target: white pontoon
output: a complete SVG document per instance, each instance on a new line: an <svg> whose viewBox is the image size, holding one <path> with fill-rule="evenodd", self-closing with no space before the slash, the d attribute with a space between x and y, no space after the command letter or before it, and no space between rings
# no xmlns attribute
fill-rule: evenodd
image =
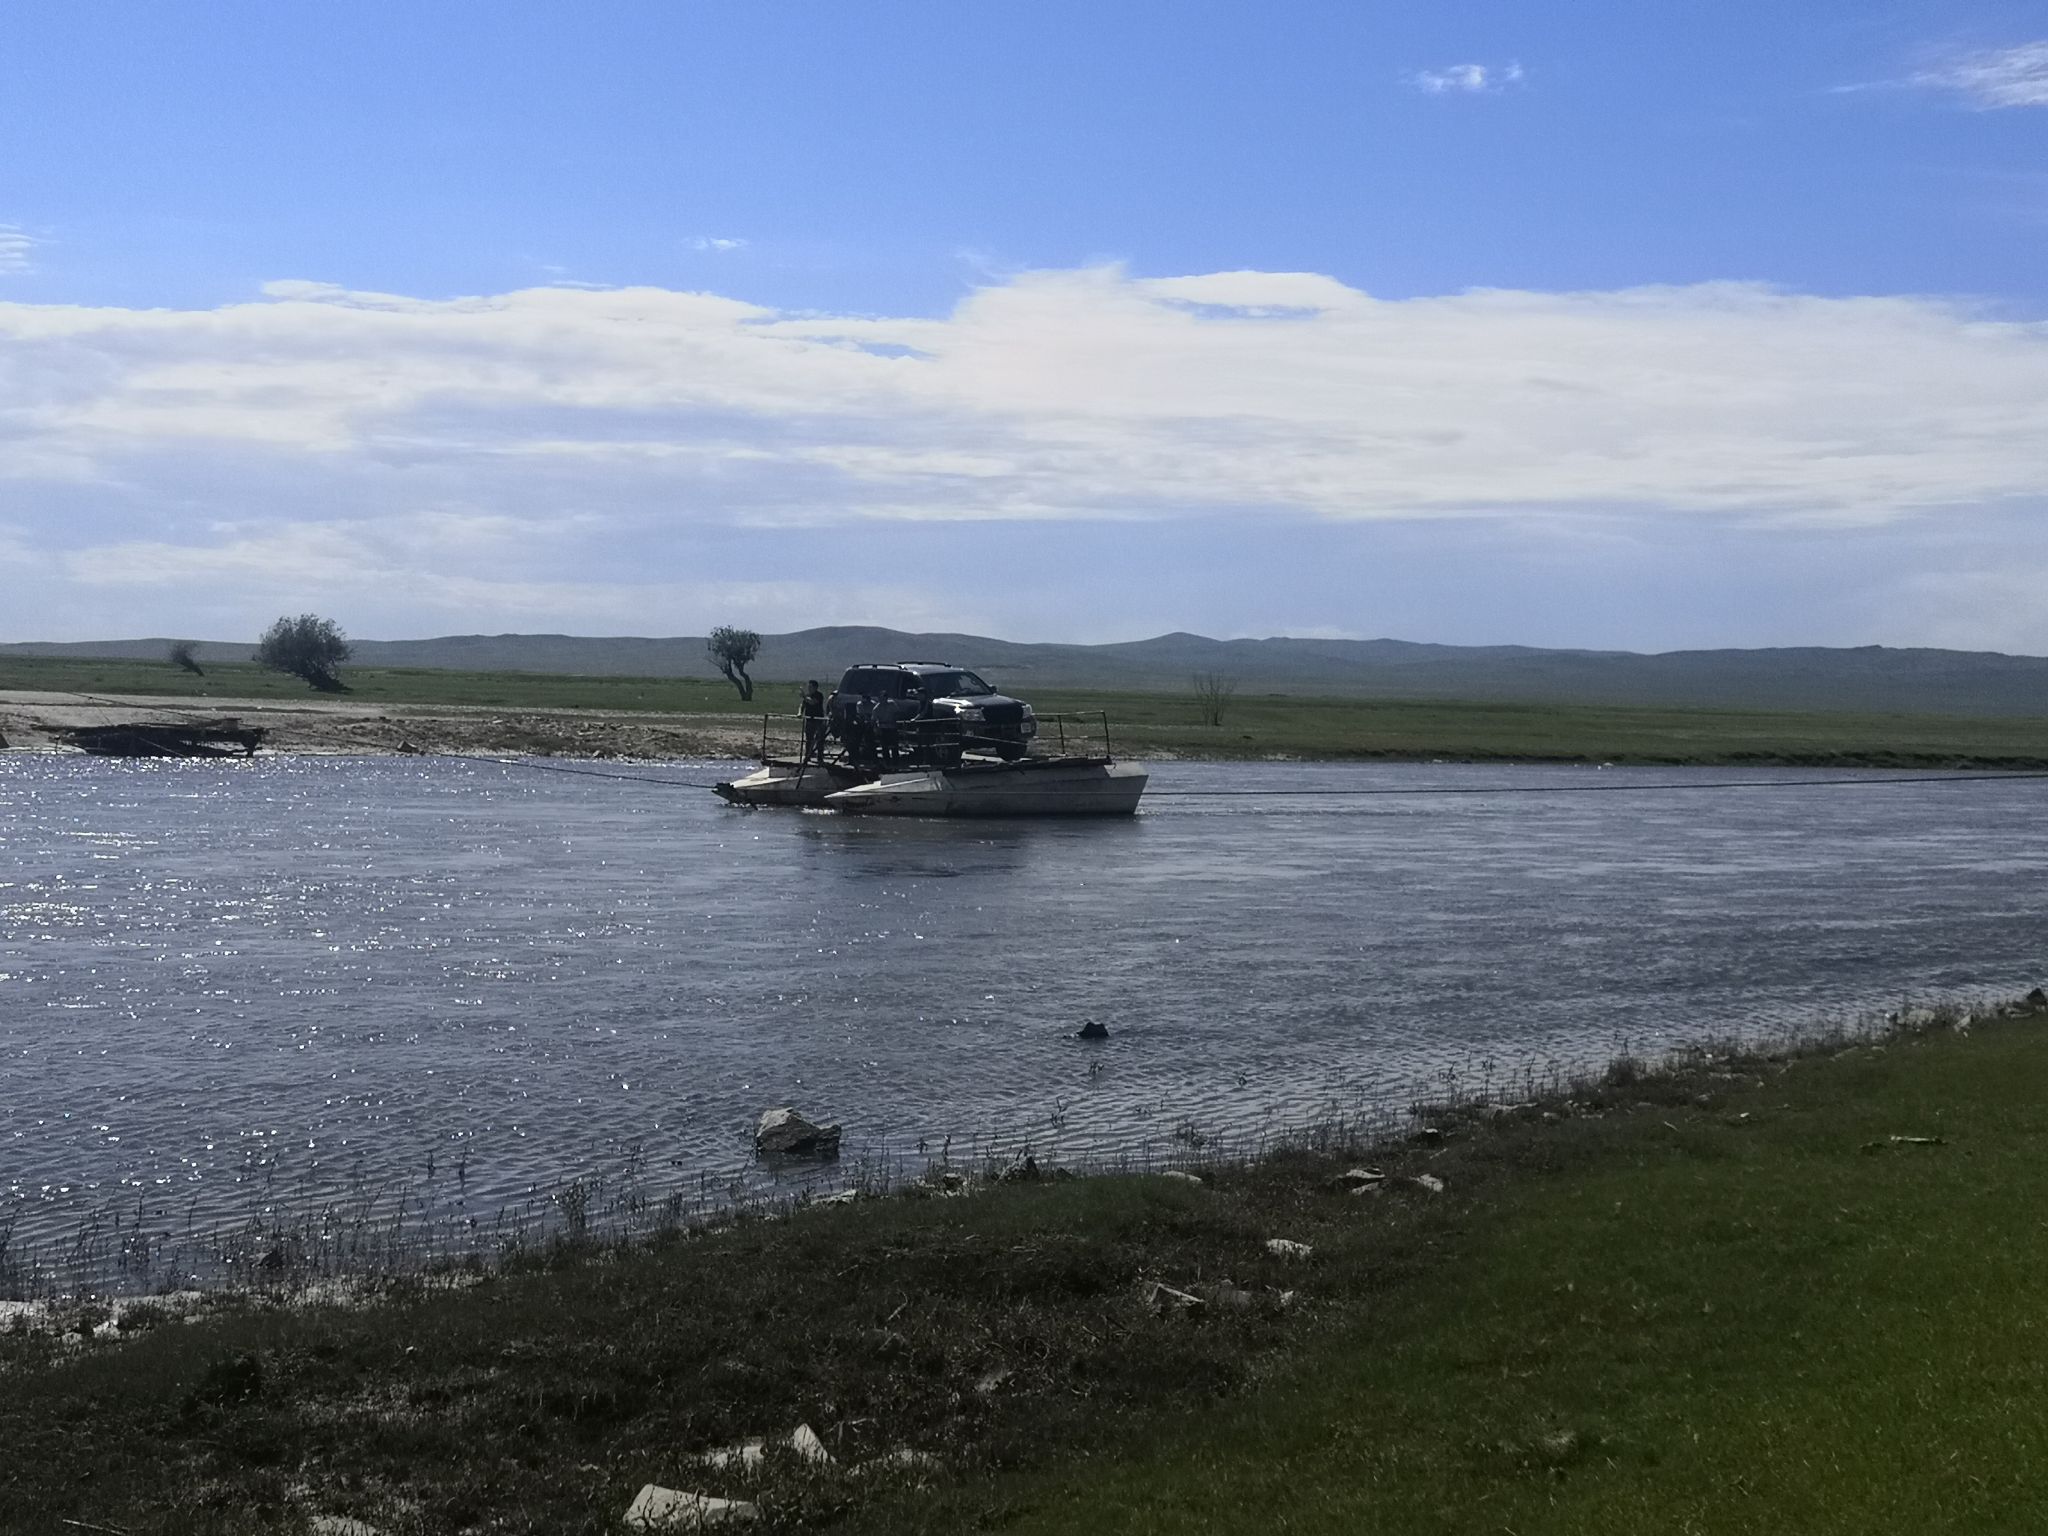
<svg viewBox="0 0 2048 1536"><path fill-rule="evenodd" d="M832 809L863 814L939 817L1100 816L1134 814L1149 776L1135 765L1083 758L1027 758L1013 762L967 763L955 768L885 772L873 781L827 795L823 804Z"/></svg>

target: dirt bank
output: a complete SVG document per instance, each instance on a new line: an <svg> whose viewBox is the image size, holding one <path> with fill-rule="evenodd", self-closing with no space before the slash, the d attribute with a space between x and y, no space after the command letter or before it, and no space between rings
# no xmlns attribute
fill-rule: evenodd
<svg viewBox="0 0 2048 1536"><path fill-rule="evenodd" d="M761 740L758 714L676 714L538 709L510 710L476 706L357 703L344 699L311 699L299 702L222 699L197 708L140 696L94 696L90 703L73 694L0 691L0 737L10 749L71 750L63 734L72 728L154 722L211 723L234 721L266 731L263 750L299 753L389 754L409 751L606 758L753 757Z"/></svg>

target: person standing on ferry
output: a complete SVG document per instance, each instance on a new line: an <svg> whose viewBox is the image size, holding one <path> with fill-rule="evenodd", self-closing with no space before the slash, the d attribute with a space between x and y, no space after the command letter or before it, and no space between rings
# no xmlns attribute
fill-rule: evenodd
<svg viewBox="0 0 2048 1536"><path fill-rule="evenodd" d="M804 741L802 761L824 761L826 742L826 701L817 679L807 681L800 705Z"/></svg>

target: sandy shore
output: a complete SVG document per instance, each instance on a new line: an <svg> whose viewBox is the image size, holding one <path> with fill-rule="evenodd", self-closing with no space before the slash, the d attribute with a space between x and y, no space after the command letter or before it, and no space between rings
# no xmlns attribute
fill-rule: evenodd
<svg viewBox="0 0 2048 1536"><path fill-rule="evenodd" d="M156 722L184 724L234 721L266 732L262 750L297 753L386 754L411 752L540 755L594 758L749 758L758 753L761 727L759 714L681 714L389 704L324 698L295 701L216 699L199 708L183 702L140 696L96 695L90 704L71 694L0 690L0 740L11 749L73 750L63 734L72 728Z"/></svg>

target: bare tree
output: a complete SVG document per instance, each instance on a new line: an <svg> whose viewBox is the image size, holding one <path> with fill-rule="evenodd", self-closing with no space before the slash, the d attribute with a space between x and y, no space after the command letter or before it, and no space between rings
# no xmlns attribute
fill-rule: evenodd
<svg viewBox="0 0 2048 1536"><path fill-rule="evenodd" d="M761 637L754 631L729 626L720 626L713 629L707 639L707 653L723 674L737 689L743 702L753 699L753 684L746 669L760 651Z"/></svg>
<svg viewBox="0 0 2048 1536"><path fill-rule="evenodd" d="M1218 672L1196 673L1192 679L1195 702L1203 724L1214 727L1221 726L1226 708L1234 697L1237 681Z"/></svg>
<svg viewBox="0 0 2048 1536"><path fill-rule="evenodd" d="M195 643L188 640L179 640L171 643L168 653L168 658L172 664L182 670L198 676L205 676L204 669L195 661Z"/></svg>
<svg viewBox="0 0 2048 1536"><path fill-rule="evenodd" d="M254 658L260 665L303 678L314 689L327 692L347 691L333 670L351 657L351 649L340 629L329 619L306 613L297 617L279 617L263 635Z"/></svg>

